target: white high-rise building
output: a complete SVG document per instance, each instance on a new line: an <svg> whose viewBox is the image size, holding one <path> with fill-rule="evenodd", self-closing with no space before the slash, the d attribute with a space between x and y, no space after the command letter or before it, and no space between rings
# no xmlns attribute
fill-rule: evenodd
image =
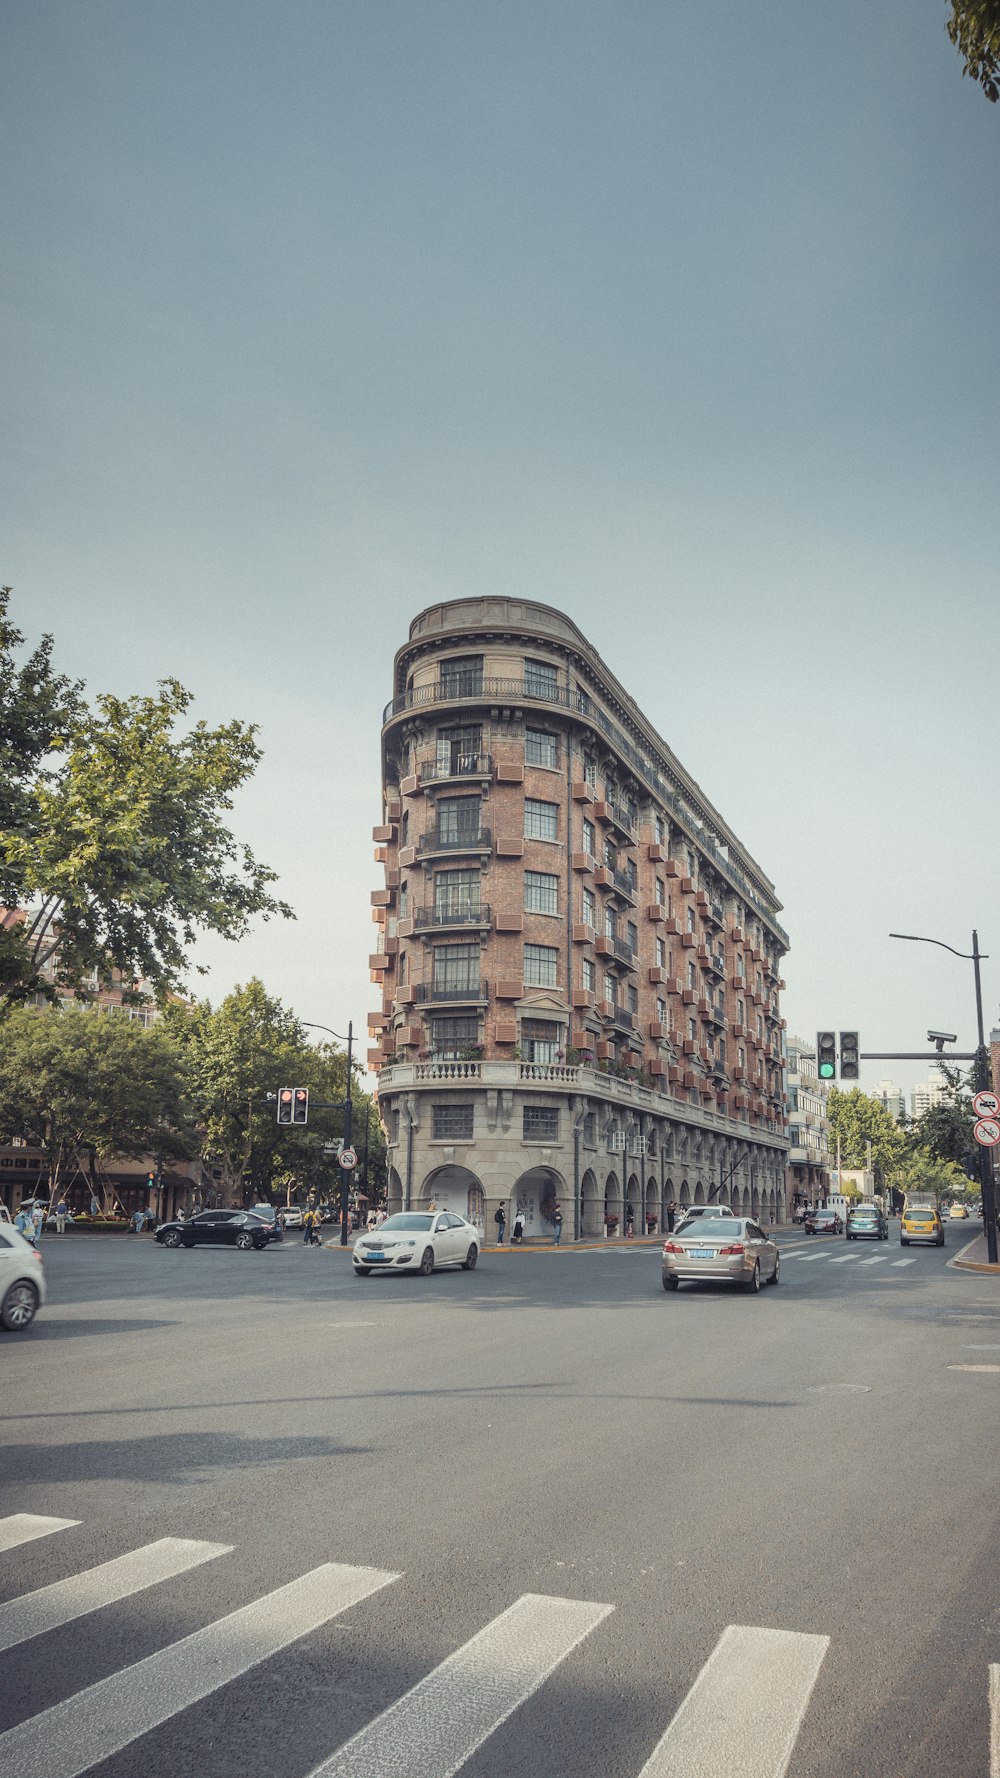
<svg viewBox="0 0 1000 1778"><path fill-rule="evenodd" d="M911 1116L915 1120L922 1116L928 1109L940 1103L946 1098L948 1090L945 1081L938 1079L919 1084L911 1090L910 1099Z"/></svg>
<svg viewBox="0 0 1000 1778"><path fill-rule="evenodd" d="M894 1120L898 1124L906 1113L906 1103L904 1091L889 1080L884 1079L879 1081L871 1091L869 1096L878 1101Z"/></svg>

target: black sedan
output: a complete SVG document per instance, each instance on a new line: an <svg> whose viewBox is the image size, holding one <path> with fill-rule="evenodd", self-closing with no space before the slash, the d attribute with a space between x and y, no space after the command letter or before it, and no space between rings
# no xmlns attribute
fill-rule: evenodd
<svg viewBox="0 0 1000 1778"><path fill-rule="evenodd" d="M849 1210L847 1215L846 1230L847 1239L870 1238L881 1240L888 1240L889 1236L888 1220L884 1212L873 1204L863 1204Z"/></svg>
<svg viewBox="0 0 1000 1778"><path fill-rule="evenodd" d="M267 1246L272 1237L269 1225L253 1212L229 1210L211 1210L199 1214L189 1219L162 1224L156 1232L155 1241L169 1248L190 1248L200 1245L231 1245L244 1250L254 1249L260 1250Z"/></svg>

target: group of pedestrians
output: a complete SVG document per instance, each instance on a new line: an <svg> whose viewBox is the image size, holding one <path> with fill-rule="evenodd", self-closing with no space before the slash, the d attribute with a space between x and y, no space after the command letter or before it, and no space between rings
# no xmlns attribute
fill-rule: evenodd
<svg viewBox="0 0 1000 1778"><path fill-rule="evenodd" d="M46 1224L47 1207L38 1201L28 1207L20 1207L14 1219L14 1227L31 1245L37 1247ZM66 1223L69 1216L69 1208L64 1199L60 1198L57 1203L53 1212L56 1233L61 1234L65 1233Z"/></svg>
<svg viewBox="0 0 1000 1778"><path fill-rule="evenodd" d="M561 1244L563 1217L560 1203L556 1201L551 1210L549 1218L553 1228L552 1244L557 1246ZM524 1211L519 1208L515 1214L511 1232L511 1245L519 1245L523 1242L526 1223ZM507 1220L505 1207L502 1203L495 1213L494 1219L497 1227L497 1245L503 1247Z"/></svg>

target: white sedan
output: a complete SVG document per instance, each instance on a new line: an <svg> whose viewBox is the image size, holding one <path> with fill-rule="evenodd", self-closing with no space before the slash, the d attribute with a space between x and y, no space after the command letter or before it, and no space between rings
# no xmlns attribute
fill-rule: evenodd
<svg viewBox="0 0 1000 1778"><path fill-rule="evenodd" d="M9 1331L21 1331L29 1326L45 1296L42 1257L14 1227L6 1224L0 1229L0 1327Z"/></svg>
<svg viewBox="0 0 1000 1778"><path fill-rule="evenodd" d="M429 1276L436 1267L459 1266L468 1271L475 1269L480 1249L480 1234L473 1224L450 1211L404 1212L389 1217L377 1228L359 1235L352 1250L355 1276L367 1276L372 1269L405 1269Z"/></svg>

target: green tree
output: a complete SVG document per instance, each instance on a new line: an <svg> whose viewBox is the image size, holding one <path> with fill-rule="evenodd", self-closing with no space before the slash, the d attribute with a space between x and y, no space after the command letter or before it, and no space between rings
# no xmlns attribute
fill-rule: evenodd
<svg viewBox="0 0 1000 1778"><path fill-rule="evenodd" d="M0 904L8 910L0 952L0 1013L38 994L45 966L56 969L56 981L85 994L88 974L121 970L127 983L144 978L160 999L181 988L190 946L200 930L239 939L254 915L291 917L291 910L270 893L276 875L235 839L225 821L235 793L252 775L261 757L254 726L236 720L211 729L203 722L182 728L192 696L173 678L162 681L156 694L123 699L104 694L86 705L79 688L53 674L47 637L20 668L14 659L21 635L9 624L6 593L0 606L0 784L8 763L7 789L0 796Z"/></svg>
<svg viewBox="0 0 1000 1778"><path fill-rule="evenodd" d="M945 1096L912 1123L909 1134L915 1150L927 1152L938 1160L954 1162L973 1177L976 1169L974 1128L975 1118L972 1106L971 1077L944 1065L941 1070L945 1083Z"/></svg>
<svg viewBox="0 0 1000 1778"><path fill-rule="evenodd" d="M24 1138L44 1148L51 1192L56 1195L78 1169L84 1171L93 1189L103 1196L102 1165L116 1158L141 1158L159 1151L171 1159L195 1153L187 1107L183 1063L177 1047L159 1024L146 1030L125 1016L101 1016L78 1005L63 1007L16 1008L6 1020L0 1051L0 1139Z"/></svg>
<svg viewBox="0 0 1000 1778"><path fill-rule="evenodd" d="M835 1152L839 1136L841 1165L850 1168L864 1168L868 1166L868 1144L871 1143L871 1162L877 1188L882 1189L892 1168L898 1161L905 1149L905 1139L888 1112L881 1103L854 1087L847 1094L834 1087L829 1093L827 1109L831 1132L831 1149Z"/></svg>
<svg viewBox="0 0 1000 1778"><path fill-rule="evenodd" d="M964 60L963 74L971 76L982 88L987 98L995 103L1000 95L1000 0L950 0L951 15L946 24L948 35Z"/></svg>
<svg viewBox="0 0 1000 1778"><path fill-rule="evenodd" d="M897 1192L932 1192L938 1200L965 1197L970 1182L962 1169L952 1161L936 1157L927 1150L917 1147L911 1149L897 1164L891 1182Z"/></svg>
<svg viewBox="0 0 1000 1778"><path fill-rule="evenodd" d="M335 1156L324 1151L342 1134L347 1071L345 1051L334 1044L313 1045L297 1017L255 979L229 994L216 1009L203 1002L191 1010L178 1006L168 1009L165 1022L173 1040L184 1052L205 1164L219 1173L219 1194L230 1203L268 1199L278 1190L288 1199L296 1191L324 1198L339 1190L340 1172ZM310 1114L307 1126L277 1125L275 1100L267 1098L285 1086L310 1088ZM384 1168L384 1138L370 1099L354 1078L351 1095L355 1137L361 1135L369 1117L376 1170ZM331 1109L319 1109L321 1102L330 1102Z"/></svg>

